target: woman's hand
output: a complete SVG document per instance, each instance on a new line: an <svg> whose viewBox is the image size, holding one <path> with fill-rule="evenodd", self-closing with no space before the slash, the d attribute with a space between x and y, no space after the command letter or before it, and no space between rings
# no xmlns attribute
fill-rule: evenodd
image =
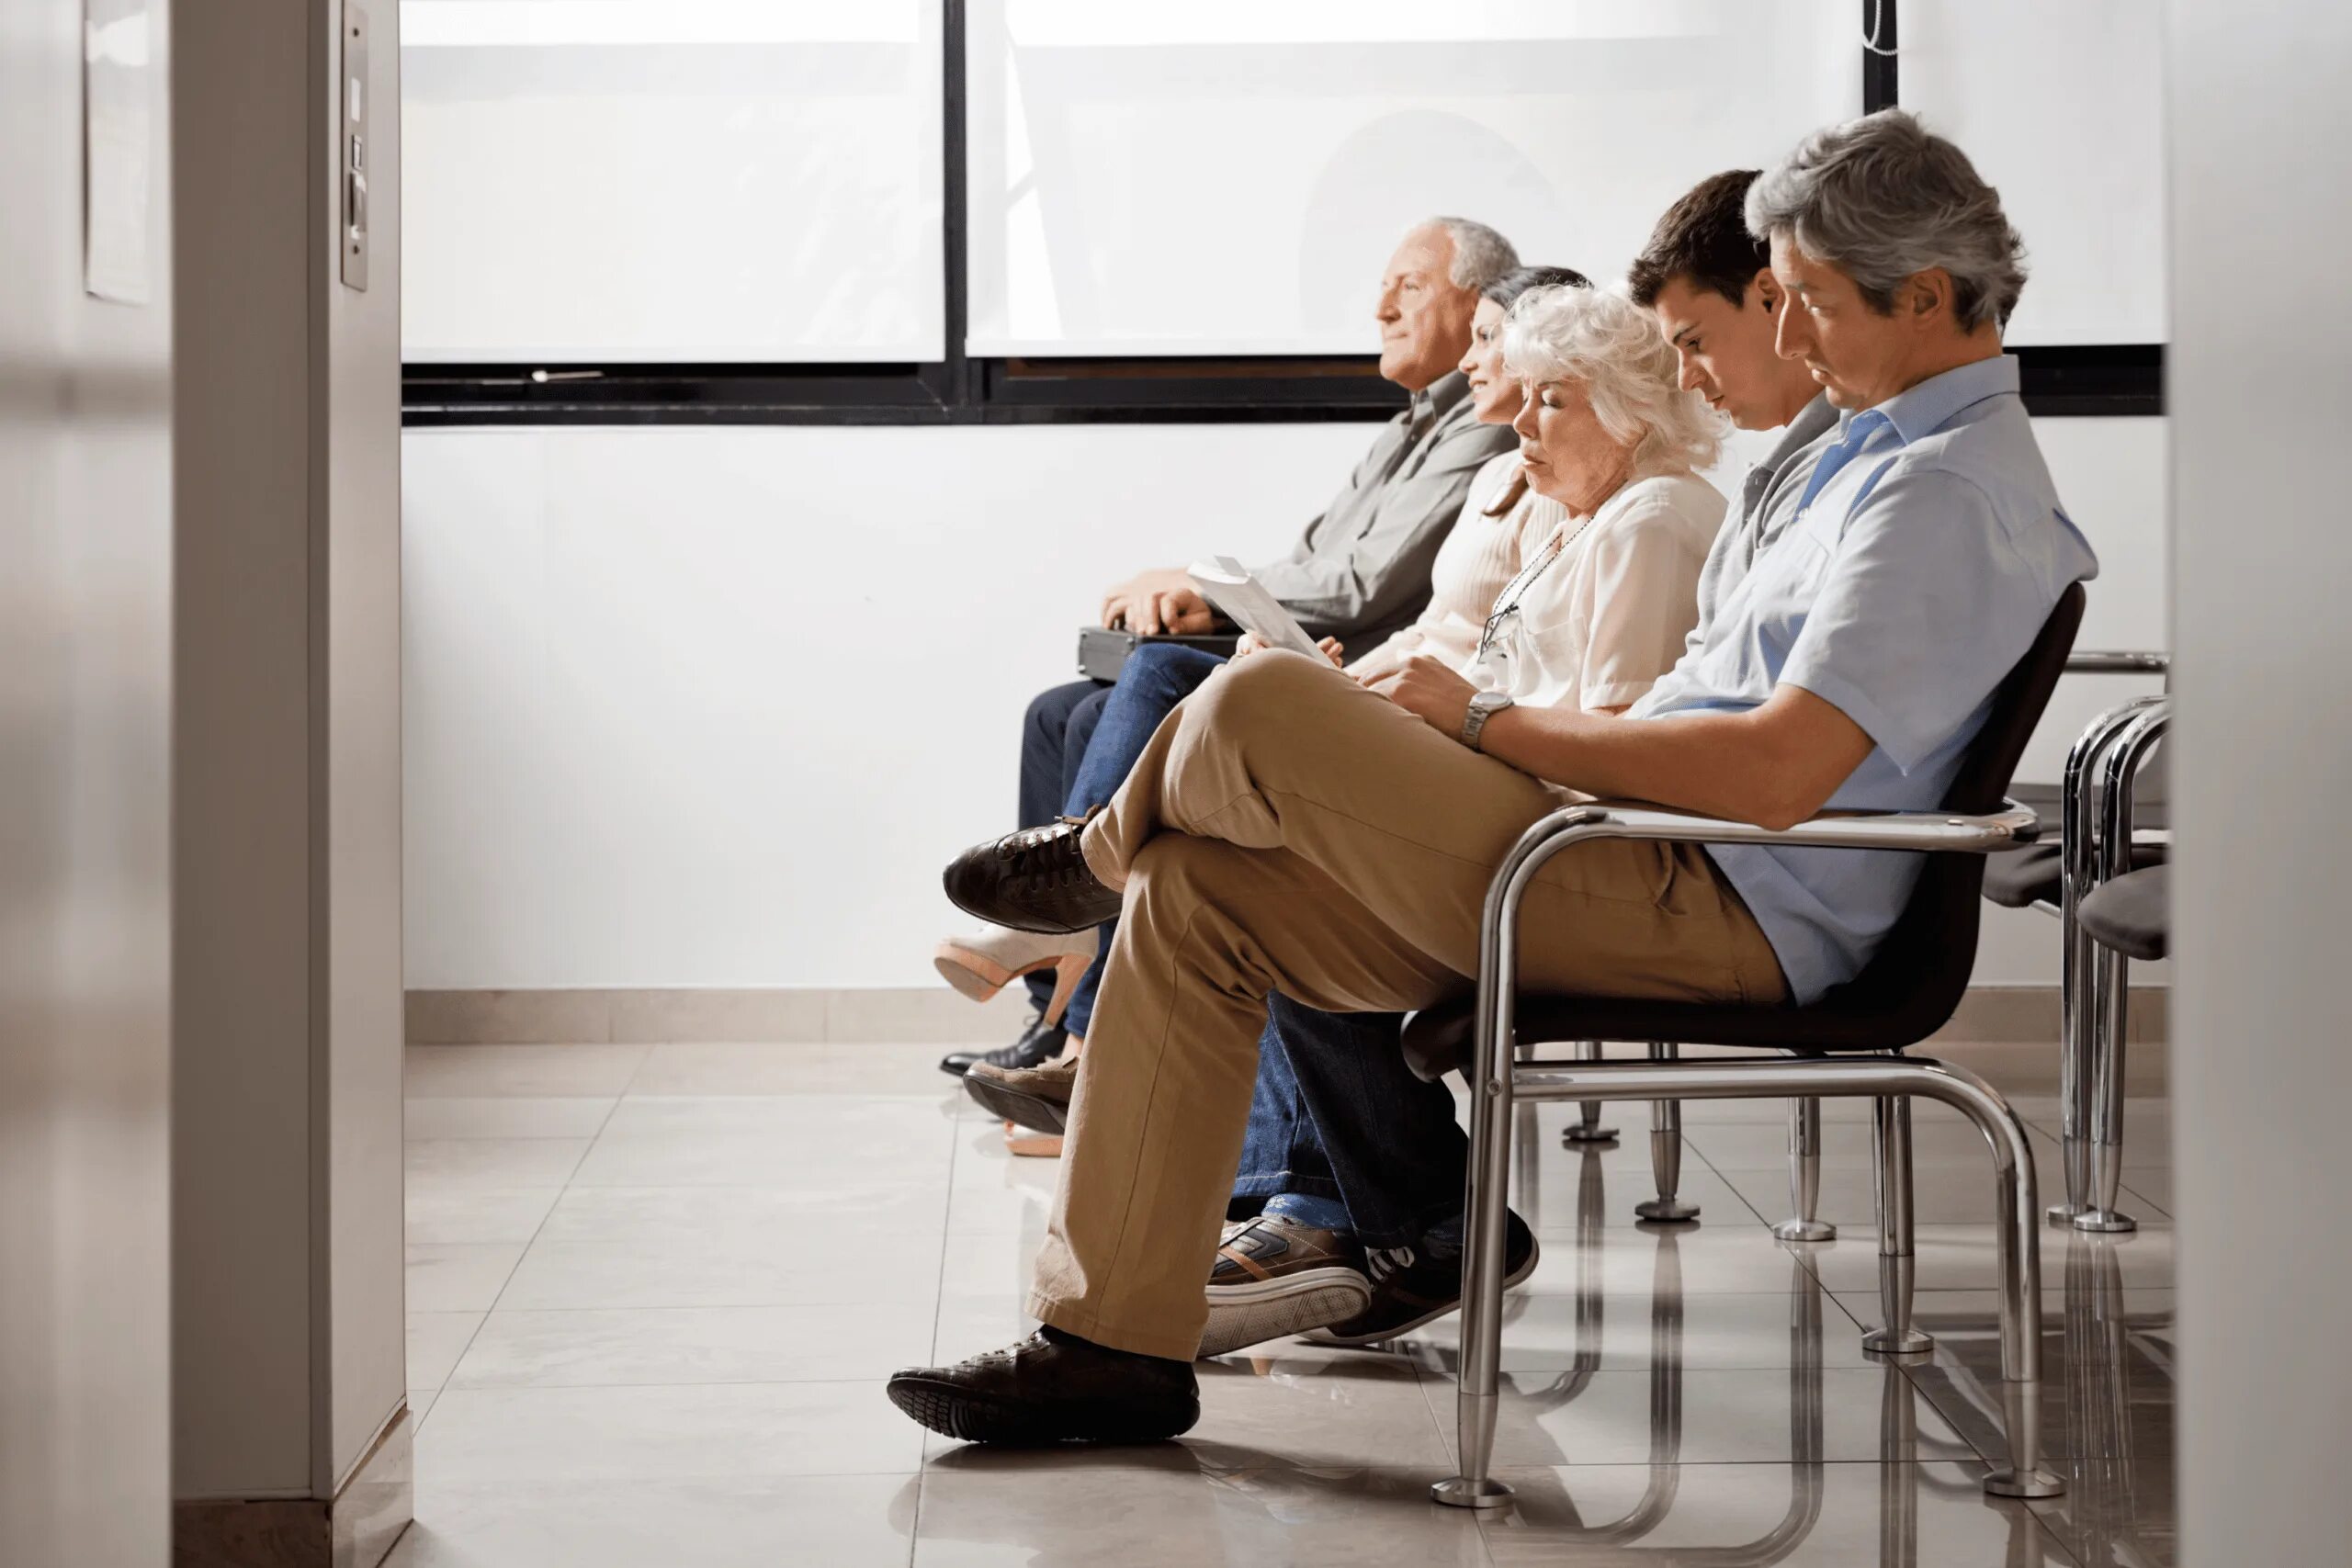
<svg viewBox="0 0 2352 1568"><path fill-rule="evenodd" d="M1443 663L1426 655L1412 655L1399 670L1367 682L1369 688L1418 716L1449 739L1460 742L1471 698L1478 688Z"/></svg>
<svg viewBox="0 0 2352 1568"><path fill-rule="evenodd" d="M1267 650L1272 646L1254 633L1244 633L1238 641L1232 660L1237 661L1250 655ZM1318 644L1318 648L1336 668L1344 669L1344 647L1337 638L1326 637Z"/></svg>

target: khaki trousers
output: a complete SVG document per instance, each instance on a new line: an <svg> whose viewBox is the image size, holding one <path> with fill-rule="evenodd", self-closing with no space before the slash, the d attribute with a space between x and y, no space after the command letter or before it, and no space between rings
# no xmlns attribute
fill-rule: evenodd
<svg viewBox="0 0 2352 1568"><path fill-rule="evenodd" d="M1476 976L1480 911L1492 872L1523 829L1564 801L1534 778L1463 746L1317 660L1266 651L1221 671L1164 721L1123 788L1081 840L1090 866L1126 897L1079 1073L1057 1202L1028 1302L1033 1315L1084 1338L1136 1353L1191 1359L1206 1320L1205 1286L1244 1134L1269 992L1332 1011L1409 1011L1463 993ZM1778 1002L1787 995L1776 957L1752 917L1697 848L1599 840L1556 854L1532 886L1524 907L1521 972L1532 988L1643 998Z"/></svg>

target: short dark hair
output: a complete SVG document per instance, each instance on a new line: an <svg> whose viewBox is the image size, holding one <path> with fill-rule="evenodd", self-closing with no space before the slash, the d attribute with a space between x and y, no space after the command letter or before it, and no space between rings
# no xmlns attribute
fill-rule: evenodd
<svg viewBox="0 0 2352 1568"><path fill-rule="evenodd" d="M1758 170L1731 170L1708 177L1678 200L1659 220L1645 248L1632 265L1627 283L1633 302L1649 309L1668 284L1678 277L1688 278L1695 288L1711 289L1740 306L1757 272L1770 265L1770 244L1750 233L1744 215L1748 187L1760 176Z"/></svg>
<svg viewBox="0 0 2352 1568"><path fill-rule="evenodd" d="M1589 288L1591 285L1588 276L1571 268L1542 265L1527 265L1514 268L1490 282L1480 290L1481 298L1508 310L1521 296L1534 288L1558 286Z"/></svg>

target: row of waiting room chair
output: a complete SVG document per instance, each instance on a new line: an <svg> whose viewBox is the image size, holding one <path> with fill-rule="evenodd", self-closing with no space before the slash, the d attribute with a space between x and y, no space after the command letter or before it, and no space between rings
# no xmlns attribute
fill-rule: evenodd
<svg viewBox="0 0 2352 1568"><path fill-rule="evenodd" d="M2064 595L2036 642L2006 680L1940 812L1822 817L1781 832L1639 805L1601 802L1566 807L1530 828L1498 871L1487 897L1476 998L1415 1015L1406 1029L1406 1055L1425 1078L1464 1070L1472 1093L1472 1142L1458 1414L1461 1472L1432 1489L1442 1504L1497 1507L1511 1495L1490 1472L1500 1352L1503 1236L1516 1100L1581 1100L1584 1115L1565 1134L1570 1144L1610 1137L1600 1112L1608 1100L1650 1100L1657 1198L1636 1209L1645 1219L1671 1222L1696 1215L1679 1196L1680 1099L1784 1098L1792 1101L1792 1187L1800 1212L1777 1233L1795 1240L1834 1235L1815 1218L1822 1097L1871 1098L1883 1322L1865 1336L1865 1348L1891 1355L1923 1354L1933 1342L1912 1323L1914 1251L1909 1098L1919 1094L1955 1106L1983 1131L1994 1154L2001 1301L2001 1382L2009 1454L1983 1482L1993 1495L2034 1498L2060 1495L2065 1483L2041 1462L2037 1179L2022 1123L1997 1091L1966 1068L1901 1055L1951 1019L1973 970L1987 862L2039 852L2045 815L2007 797L2012 774L2063 671L2161 669L2154 655L2069 655L2085 602L2079 584ZM1520 994L1515 938L1524 889L1554 852L1601 836L1928 853L1910 903L1862 974L1809 1006L1764 1008ZM2134 843L2131 783L2163 731L2143 702L2094 726L2140 725L2088 750L2078 743L2058 801L2061 872L2086 854L2091 871L2060 878L2058 905L2069 935L2066 1057L2069 1219L2083 1213L2093 1168L2120 1170L2122 964L2073 953L2075 933L2101 930L2098 904L2086 927L2079 912L2107 869L2088 834L2087 770L2104 756L2120 784L2107 790L2108 845ZM1786 1052L1785 1058L1682 1061L1681 1043ZM1649 1042L1646 1061L1601 1061L1601 1041ZM2111 1087L2115 1112L2091 1125L2090 1095Z"/></svg>

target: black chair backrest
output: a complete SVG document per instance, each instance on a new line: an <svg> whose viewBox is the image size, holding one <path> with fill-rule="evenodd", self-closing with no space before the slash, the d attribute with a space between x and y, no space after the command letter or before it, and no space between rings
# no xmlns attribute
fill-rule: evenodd
<svg viewBox="0 0 2352 1568"><path fill-rule="evenodd" d="M1974 853L1943 853L1926 856L1919 884L1903 913L1860 976L1828 992L1814 1009L1872 1021L1879 1027L1922 1040L1950 1019L1964 992L1974 964L1984 858ZM1998 686L1985 721L1945 797L1944 807L1956 813L1983 814L1999 809L2028 741L2040 722L2073 646L2086 600L2079 581L2065 589L2033 643Z"/></svg>
<svg viewBox="0 0 2352 1568"><path fill-rule="evenodd" d="M2081 582L2075 582L2064 592L2034 642L1997 687L1986 722L1973 743L1945 800L1946 808L1973 815L1998 809L2026 748L2061 675L2081 622L2086 597Z"/></svg>

